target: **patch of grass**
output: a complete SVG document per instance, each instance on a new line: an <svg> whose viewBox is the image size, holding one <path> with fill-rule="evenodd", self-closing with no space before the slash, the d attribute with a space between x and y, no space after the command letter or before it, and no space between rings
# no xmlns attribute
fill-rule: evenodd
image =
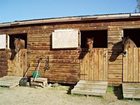
<svg viewBox="0 0 140 105"><path fill-rule="evenodd" d="M110 86L107 88L107 92L110 93L114 93L114 87Z"/></svg>

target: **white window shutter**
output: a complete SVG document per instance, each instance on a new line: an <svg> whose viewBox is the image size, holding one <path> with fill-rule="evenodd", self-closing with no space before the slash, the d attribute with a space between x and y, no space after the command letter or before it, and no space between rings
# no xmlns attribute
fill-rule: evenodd
<svg viewBox="0 0 140 105"><path fill-rule="evenodd" d="M2 34L4 35L0 35L0 49L6 49L6 34Z"/></svg>
<svg viewBox="0 0 140 105"><path fill-rule="evenodd" d="M79 30L75 29L58 29L60 30L55 30L52 34L52 48L56 49L71 48L78 48L79 46Z"/></svg>

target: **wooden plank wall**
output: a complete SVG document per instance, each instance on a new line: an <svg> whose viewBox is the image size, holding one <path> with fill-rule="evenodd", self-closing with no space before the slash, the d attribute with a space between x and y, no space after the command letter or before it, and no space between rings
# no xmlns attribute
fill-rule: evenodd
<svg viewBox="0 0 140 105"><path fill-rule="evenodd" d="M110 60L111 55L115 56L118 55L119 51L120 51L120 47L118 47L114 48L113 46L117 44L120 40L121 42L122 32L123 28L140 28L140 20L132 20L130 21L124 20L118 21L120 20L109 20L107 21L93 21L65 23L58 23L39 25L33 25L18 27L0 28L0 34L12 34L27 33L27 50L28 58L27 63L30 64L28 75L31 75L32 71L34 71L36 66L37 66L37 62L40 57L44 58L43 59L41 63L40 72L41 70L41 75L44 77L48 77L49 80L52 81L70 83L75 82L79 80L79 75L80 71L79 61L78 56L79 58L79 52L77 49L69 50L52 50L51 47L51 34L55 29L74 28L81 30L108 30L108 68L108 80L110 84L121 84L122 82L122 55L117 56L115 60ZM48 56L50 60L49 63L50 69L46 71L45 65L46 67L46 60ZM7 70L6 66L4 70L6 71ZM60 56L57 58L58 54Z"/></svg>
<svg viewBox="0 0 140 105"><path fill-rule="evenodd" d="M43 27L34 27L30 30L32 30L28 35L28 56L29 62L31 67L30 68L29 74L31 74L37 65L37 61L40 57L43 58L41 62L40 71L41 69L41 75L44 77L48 77L48 80L52 82L60 82L67 83L72 83L76 81L78 81L79 69L79 62L78 57L79 54L77 49L68 49L70 50L64 49L60 49L58 50L52 49L51 38L51 33L55 30L51 28L53 27L51 26L44 29ZM49 71L46 67L46 65L49 65ZM49 64L45 64L47 63L46 60L48 60L49 58ZM33 29L35 28L36 30Z"/></svg>
<svg viewBox="0 0 140 105"><path fill-rule="evenodd" d="M77 78L79 74L79 65L78 54L76 50L72 50L64 51L63 50L55 52L55 55L51 57L50 58L49 67L50 65L50 71L49 69L46 73L47 77L50 77L48 78L54 81L57 81L58 80L62 82L65 80L70 82L74 82L75 80L78 81L78 78Z"/></svg>
<svg viewBox="0 0 140 105"><path fill-rule="evenodd" d="M131 82L135 83L140 82L140 48L128 48L126 56L123 57L123 69L124 67L123 72L123 82L133 83Z"/></svg>
<svg viewBox="0 0 140 105"><path fill-rule="evenodd" d="M7 75L8 64L7 66L8 63L7 60L8 59L7 56L7 51L5 50L0 50L0 77Z"/></svg>
<svg viewBox="0 0 140 105"><path fill-rule="evenodd" d="M49 81L55 82L72 83L76 83L79 79L79 58L78 60L79 54L79 50L75 49L65 50L66 49L58 50L53 50L51 47L51 33L55 30L53 25L49 25L49 26L44 25L42 26L36 26L22 27L8 28L4 29L0 29L0 33L3 34L1 33L10 34L8 35L14 34L27 33L27 55L28 53L27 60L27 65L30 65L29 71L27 75L30 76L35 69L36 69L37 63L39 58L43 58L41 62L40 71L42 77L47 77ZM49 70L47 70L46 63L48 59L46 58L49 58ZM4 71L6 72L8 71L6 71L8 68Z"/></svg>
<svg viewBox="0 0 140 105"><path fill-rule="evenodd" d="M120 52L122 49L121 44L120 40L121 42L122 33L123 35L122 30L120 26L110 26L108 30L108 52L109 52L108 56L109 54L108 59L109 60L108 63L109 61L108 67L109 65L108 70L108 79L110 84L121 84L122 82L122 68L123 70L122 65L123 65L122 58L122 54Z"/></svg>

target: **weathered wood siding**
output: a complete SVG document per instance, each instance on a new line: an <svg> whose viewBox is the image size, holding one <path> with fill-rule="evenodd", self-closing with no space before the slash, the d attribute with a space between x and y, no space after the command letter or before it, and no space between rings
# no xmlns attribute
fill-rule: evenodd
<svg viewBox="0 0 140 105"><path fill-rule="evenodd" d="M21 76L22 77L27 69L27 50L25 49L21 49L14 57L12 60L10 56L11 55L11 51L9 49L8 53L9 55L8 62L8 70L7 75L10 76Z"/></svg>
<svg viewBox="0 0 140 105"><path fill-rule="evenodd" d="M123 70L122 65L123 65L122 58L122 54L120 53L121 49L122 51L120 41L121 41L121 37L123 36L122 30L121 26L122 27L120 23L117 24L117 22L113 23L115 24L111 23L115 26L109 26L108 31L108 54L109 52L108 56L109 54L108 59L109 59L108 63L109 61L108 68L108 80L110 84L118 84L122 82L122 68Z"/></svg>
<svg viewBox="0 0 140 105"><path fill-rule="evenodd" d="M140 82L140 48L128 48L126 56L123 57L123 82L133 83L131 82L135 83L133 82L137 83Z"/></svg>
<svg viewBox="0 0 140 105"><path fill-rule="evenodd" d="M27 63L30 64L28 75L31 75L32 71L34 71L37 64L38 59L41 57L43 58L40 69L42 77L48 77L49 80L52 81L68 83L73 83L79 80L80 68L79 61L78 56L79 58L79 52L77 49L65 50L55 50L51 49L51 33L56 29L75 28L83 31L84 30L108 30L108 76L108 80L110 84L118 84L122 83L122 64L123 64L122 60L122 56L119 51L120 51L120 49L119 45L116 47L112 47L115 46L120 41L123 34L122 32L123 28L140 28L140 20L129 20L125 19L127 20L115 20L95 21L97 20L91 21L92 20L80 22L59 23L46 24L38 25L31 25L19 27L0 28L0 34L12 34L27 33L27 52L28 56L27 59ZM48 56L49 58L49 66L50 66L49 70L44 69L46 64L45 63ZM2 67L4 66L0 66L1 68L0 70L4 69L6 73L7 67L8 66ZM111 55L112 56L117 56L116 58L114 57L115 60L110 60ZM0 64L2 65L3 60L0 60ZM1 54L4 51L0 51Z"/></svg>
<svg viewBox="0 0 140 105"><path fill-rule="evenodd" d="M7 57L7 51L5 50L0 50L0 77L7 75L7 68L8 70L7 62L8 58Z"/></svg>
<svg viewBox="0 0 140 105"><path fill-rule="evenodd" d="M107 81L107 76L108 72L107 74L108 68L108 51L107 53L108 49L106 48L93 48L92 51L88 52L82 52L83 57L80 61L80 79L82 80L97 81Z"/></svg>

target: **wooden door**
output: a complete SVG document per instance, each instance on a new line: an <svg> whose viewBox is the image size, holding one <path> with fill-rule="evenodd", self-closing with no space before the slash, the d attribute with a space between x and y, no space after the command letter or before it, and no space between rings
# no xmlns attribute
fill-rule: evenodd
<svg viewBox="0 0 140 105"><path fill-rule="evenodd" d="M124 56L123 57L123 82L140 82L140 48L128 48L127 51L126 55Z"/></svg>
<svg viewBox="0 0 140 105"><path fill-rule="evenodd" d="M27 49L21 49L18 53L14 55L12 59L11 58L12 53L11 55L10 53L10 56L8 60L8 75L15 76L23 76L25 71L27 70ZM11 52L12 51L8 52L11 53Z"/></svg>
<svg viewBox="0 0 140 105"><path fill-rule="evenodd" d="M103 80L103 81L107 80L107 76L108 60L107 49L105 48L93 48L92 51L88 52L85 51L84 53L84 51L82 52L83 58L81 58L80 65L80 79L83 80L92 80L90 81L94 80L92 81L96 80L94 81Z"/></svg>

